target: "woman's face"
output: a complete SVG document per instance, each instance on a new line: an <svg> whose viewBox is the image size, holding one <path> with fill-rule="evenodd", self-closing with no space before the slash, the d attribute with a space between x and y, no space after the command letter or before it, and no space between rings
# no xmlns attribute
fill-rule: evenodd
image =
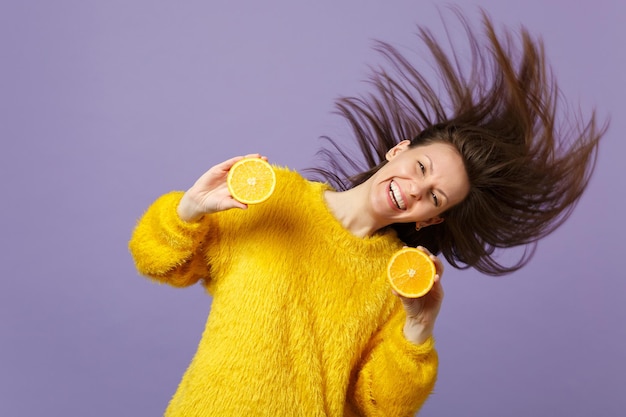
<svg viewBox="0 0 626 417"><path fill-rule="evenodd" d="M370 202L373 213L378 223L385 224L416 222L418 226L423 227L443 221L440 215L462 201L468 194L470 187L463 161L457 150L451 145L445 143L437 142L426 145L410 148L410 141L403 141L387 152L387 163L369 179L370 185Z"/></svg>

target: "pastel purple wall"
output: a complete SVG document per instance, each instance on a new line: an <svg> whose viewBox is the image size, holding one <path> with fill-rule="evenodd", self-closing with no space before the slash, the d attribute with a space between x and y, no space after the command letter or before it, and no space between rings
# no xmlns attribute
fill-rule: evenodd
<svg viewBox="0 0 626 417"><path fill-rule="evenodd" d="M364 92L368 66L381 61L371 49L373 38L385 40L404 48L415 44L415 24L429 24L441 34L438 12L433 2L401 0L232 1L78 0L36 1L4 0L0 5L0 105L1 263L4 267L0 292L0 416L160 416L194 352L211 302L199 287L178 290L156 285L136 274L126 244L136 219L155 197L172 189L186 189L208 166L234 155L256 151L268 155L271 161L298 169L312 166L321 135L346 133L339 119L331 114L335 97ZM448 268L444 280L447 296L436 333L442 363L438 386L420 416L622 416L626 405L626 274L624 269L625 133L626 16L622 0L523 0L457 1L477 18L475 4L483 5L498 24L525 25L535 34L542 36L564 93L587 110L596 105L601 116L612 114L611 128L602 145L597 169L587 192L568 223L541 243L533 261L522 271L498 280Z"/></svg>

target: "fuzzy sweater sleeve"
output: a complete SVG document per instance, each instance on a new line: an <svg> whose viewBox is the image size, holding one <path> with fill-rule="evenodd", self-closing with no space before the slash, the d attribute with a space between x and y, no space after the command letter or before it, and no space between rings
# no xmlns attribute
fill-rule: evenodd
<svg viewBox="0 0 626 417"><path fill-rule="evenodd" d="M172 192L157 199L148 209L136 225L129 243L129 248L137 269L142 274L161 282L180 287L192 285L202 278L208 278L208 269L207 264L202 255L202 240L206 233L206 222L188 223L179 218L176 210L182 196L183 192Z"/></svg>
<svg viewBox="0 0 626 417"><path fill-rule="evenodd" d="M357 377L352 398L360 415L371 417L412 417L421 407L432 391L436 381L438 366L438 358L432 337L420 345L414 345L406 340L402 331L404 322L404 310L398 310L387 325L374 337L360 367Z"/></svg>

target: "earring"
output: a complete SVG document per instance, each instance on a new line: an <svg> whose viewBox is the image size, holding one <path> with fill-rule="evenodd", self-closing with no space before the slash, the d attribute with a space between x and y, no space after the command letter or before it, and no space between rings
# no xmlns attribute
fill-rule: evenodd
<svg viewBox="0 0 626 417"><path fill-rule="evenodd" d="M416 223L415 229L416 231L420 231L421 229L421 225L420 227L419 223Z"/></svg>

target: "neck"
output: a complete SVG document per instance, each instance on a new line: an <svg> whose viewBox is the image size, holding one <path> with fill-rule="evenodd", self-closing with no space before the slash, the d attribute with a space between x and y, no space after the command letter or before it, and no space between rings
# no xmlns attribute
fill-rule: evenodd
<svg viewBox="0 0 626 417"><path fill-rule="evenodd" d="M378 225L365 209L366 205L362 203L362 186L358 186L349 190L340 192L330 191L325 192L324 197L327 205L331 212L344 228L357 237L365 237L373 235L385 225Z"/></svg>

